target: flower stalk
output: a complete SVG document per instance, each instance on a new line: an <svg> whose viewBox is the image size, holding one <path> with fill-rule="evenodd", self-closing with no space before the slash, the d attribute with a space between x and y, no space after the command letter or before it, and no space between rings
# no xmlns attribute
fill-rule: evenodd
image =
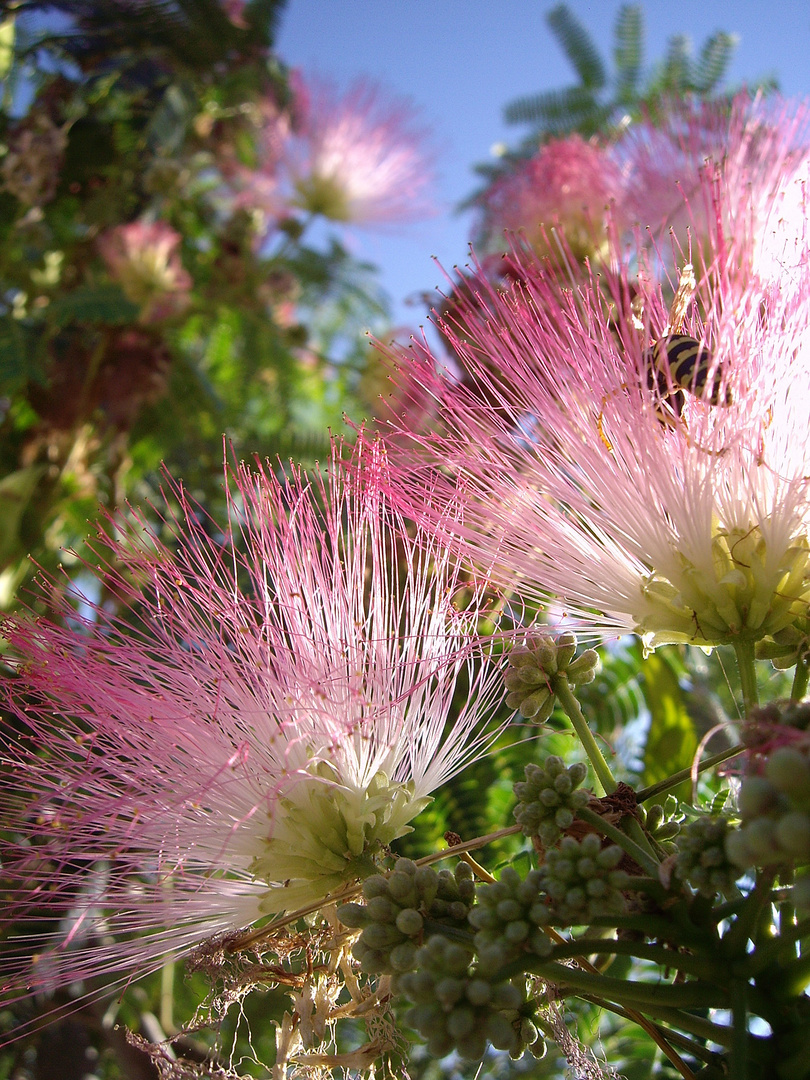
<svg viewBox="0 0 810 1080"><path fill-rule="evenodd" d="M618 785L609 767L583 714L578 701L571 689L565 672L554 676L553 689L557 699L571 722L572 726L586 753L605 795L613 793Z"/></svg>

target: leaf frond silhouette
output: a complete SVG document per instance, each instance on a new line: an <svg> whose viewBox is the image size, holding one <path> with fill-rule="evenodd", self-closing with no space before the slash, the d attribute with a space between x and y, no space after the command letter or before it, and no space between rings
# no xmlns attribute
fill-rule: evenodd
<svg viewBox="0 0 810 1080"><path fill-rule="evenodd" d="M552 32L561 45L576 71L584 88L601 89L606 85L607 76L604 64L588 31L570 11L566 4L560 4L548 13L547 22Z"/></svg>

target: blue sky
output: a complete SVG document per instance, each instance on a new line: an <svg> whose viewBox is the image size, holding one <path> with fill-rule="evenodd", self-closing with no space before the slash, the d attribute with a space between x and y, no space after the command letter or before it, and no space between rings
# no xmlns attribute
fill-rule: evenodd
<svg viewBox="0 0 810 1080"><path fill-rule="evenodd" d="M345 85L358 75L366 75L412 100L435 135L438 158L437 217L383 234L366 233L348 238L356 254L377 264L398 323L415 327L424 320L425 304L406 302L440 283L440 275L430 259L435 255L448 268L465 261L470 221L452 210L475 186L472 164L487 159L494 143L515 141L524 130L502 124L502 106L517 96L570 85L576 78L544 21L556 0L305 0L288 0L277 43L278 53L288 64L328 75ZM662 58L669 36L686 32L697 49L717 29L737 33L739 41L728 81L731 85L775 75L785 96L810 96L810 5L804 0L679 0L649 0L644 5L648 63ZM587 26L605 58L610 58L614 25L622 0L568 0L569 9Z"/></svg>

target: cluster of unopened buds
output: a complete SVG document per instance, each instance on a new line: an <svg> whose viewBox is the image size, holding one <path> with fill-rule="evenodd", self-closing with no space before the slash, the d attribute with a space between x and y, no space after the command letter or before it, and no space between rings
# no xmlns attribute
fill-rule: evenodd
<svg viewBox="0 0 810 1080"><path fill-rule="evenodd" d="M599 657L594 649L584 650L575 660L577 645L574 633L566 632L554 637L550 635L536 635L529 637L523 645L516 646L509 652L508 667L504 680L508 693L505 704L519 712L522 717L539 724L549 719L555 705L555 680L563 675L571 686L591 682L599 669Z"/></svg>
<svg viewBox="0 0 810 1080"><path fill-rule="evenodd" d="M493 980L491 966L475 961L473 950L439 936L433 936L417 952L418 970L397 976L392 987L413 1004L405 1017L427 1040L428 1049L435 1057L443 1057L454 1049L463 1057L473 1060L483 1058L488 1042L518 1059L527 1048L537 1057L545 1055L546 1045L533 1018L533 1006L527 999L523 979Z"/></svg>
<svg viewBox="0 0 810 1080"><path fill-rule="evenodd" d="M430 1051L440 1057L455 1049L467 1058L482 1057L487 1042L516 1056L535 1043L537 1052L545 1052L545 1045L530 1017L525 992L509 979L489 980L498 965L489 957L476 962L467 920L476 897L471 867L461 861L453 872L418 866L411 860L400 858L389 876L373 875L363 885L364 904L350 903L339 906L337 915L346 926L362 930L352 949L363 972L394 975L394 992L401 992L412 1005L407 1020L425 1036Z"/></svg>
<svg viewBox="0 0 810 1080"><path fill-rule="evenodd" d="M544 847L549 847L557 841L565 830L571 827L578 810L588 804L590 795L579 787L587 776L587 766L580 762L567 767L560 757L553 755L548 757L543 765L530 764L525 767L525 781L518 781L513 788L518 801L514 811L515 819L521 826L525 835L539 838Z"/></svg>
<svg viewBox="0 0 810 1080"><path fill-rule="evenodd" d="M739 829L729 833L724 844L730 860L742 870L756 866L800 865L810 863L810 743L803 740L789 745L778 746L767 755L759 772L746 776L739 791L738 803L741 820Z"/></svg>
<svg viewBox="0 0 810 1080"><path fill-rule="evenodd" d="M626 902L623 892L630 882L630 875L618 867L623 855L622 849L617 845L603 846L600 835L590 832L579 840L571 836L564 836L559 846L548 851L541 871L543 888L547 893L558 925L584 925L603 915L625 911Z"/></svg>
<svg viewBox="0 0 810 1080"><path fill-rule="evenodd" d="M497 881L479 886L476 895L477 904L469 913L469 923L476 929L475 944L478 954L484 963L497 967L527 952L542 957L551 952L551 941L544 928L550 921L550 908L542 891L543 875L541 870L531 870L524 879L511 867L506 867Z"/></svg>
<svg viewBox="0 0 810 1080"><path fill-rule="evenodd" d="M408 971L414 968L417 948L426 934L440 932L446 928L466 927L468 914L475 897L473 877L469 866L462 862L457 865L454 873L448 870L437 871L429 866L418 867L411 859L399 858L390 876L374 875L365 880L362 890L365 904L349 903L338 907L338 916L345 926L363 929L353 948L354 955L363 970L369 973L391 973Z"/></svg>
<svg viewBox="0 0 810 1080"><path fill-rule="evenodd" d="M721 815L702 815L684 827L679 833L675 868L679 877L690 884L700 895L711 898L718 894L731 897L739 894L735 884L740 875L740 868L730 860L726 849L727 841L732 835L729 819Z"/></svg>

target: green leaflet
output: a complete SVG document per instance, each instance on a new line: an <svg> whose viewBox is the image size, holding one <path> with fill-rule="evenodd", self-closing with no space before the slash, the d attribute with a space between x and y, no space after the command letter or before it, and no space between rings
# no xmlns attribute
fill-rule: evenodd
<svg viewBox="0 0 810 1080"><path fill-rule="evenodd" d="M647 657L642 666L644 696L651 715L651 720L644 755L643 785L648 786L664 779L676 772L690 767L698 744L698 738L691 718L686 708L686 700L676 672L663 651L659 650ZM671 792L687 802L690 798L690 783L686 780Z"/></svg>
<svg viewBox="0 0 810 1080"><path fill-rule="evenodd" d="M109 325L124 324L135 322L140 308L127 298L117 284L106 283L93 286L81 286L53 301L48 309L49 319L57 326L62 327L74 322L100 323Z"/></svg>

